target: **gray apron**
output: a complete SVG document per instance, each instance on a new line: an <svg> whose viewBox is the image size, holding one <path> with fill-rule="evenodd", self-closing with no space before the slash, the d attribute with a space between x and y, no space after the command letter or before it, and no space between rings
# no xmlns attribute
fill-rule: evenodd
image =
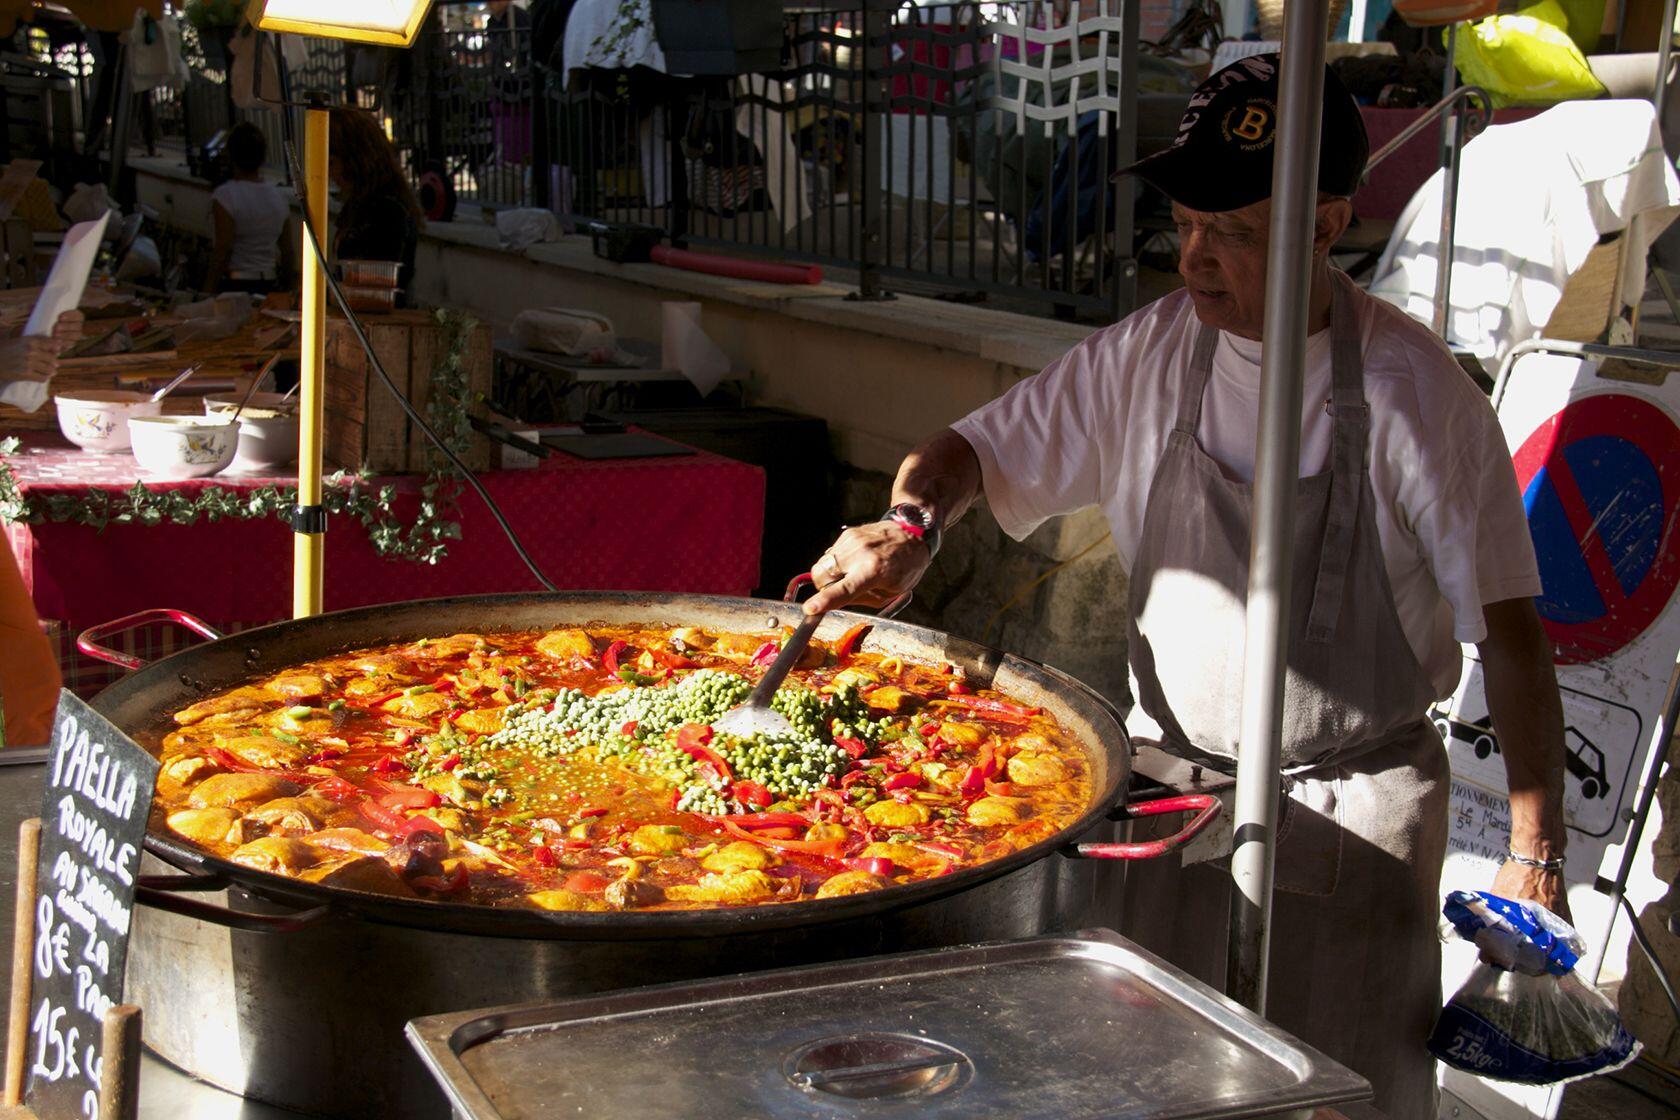
<svg viewBox="0 0 1680 1120"><path fill-rule="evenodd" d="M1327 471L1298 481L1289 646L1283 717L1284 790L1278 828L1268 1018L1373 1081L1377 1107L1394 1120L1429 1120L1435 1113L1434 1064L1424 1044L1440 1005L1437 897L1446 844L1448 775L1445 747L1424 715L1435 696L1399 622L1379 545L1367 465L1369 422L1353 283L1332 271L1332 444ZM1218 770L1233 772L1239 734L1252 504L1251 486L1228 479L1195 439L1218 334L1203 325L1182 387L1176 421L1153 477L1130 587L1130 655L1139 705L1162 728L1165 749ZM1228 862L1181 867L1172 859L1129 866L1124 932L1215 986L1223 986L1230 883Z"/></svg>

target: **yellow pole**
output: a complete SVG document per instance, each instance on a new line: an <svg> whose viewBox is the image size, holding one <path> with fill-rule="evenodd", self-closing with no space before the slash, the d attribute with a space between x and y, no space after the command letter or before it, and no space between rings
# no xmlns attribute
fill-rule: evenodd
<svg viewBox="0 0 1680 1120"><path fill-rule="evenodd" d="M321 613L323 606L323 561L325 514L322 506L323 414L323 383L325 350L326 286L323 266L304 230L301 259L300 426L298 465L298 509L294 514L293 614L297 619ZM305 114L303 171L310 222L326 250L329 149L329 111L322 107L310 107Z"/></svg>

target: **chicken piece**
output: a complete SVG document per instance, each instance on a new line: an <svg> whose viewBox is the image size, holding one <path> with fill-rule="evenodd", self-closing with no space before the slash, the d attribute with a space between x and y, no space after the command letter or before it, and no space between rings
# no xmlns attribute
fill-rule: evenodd
<svg viewBox="0 0 1680 1120"><path fill-rule="evenodd" d="M1020 786L1035 787L1049 786L1061 781L1066 777L1066 766L1060 758L1053 754L1040 753L1036 751L1023 751L1010 758L1008 764L1009 781Z"/></svg>
<svg viewBox="0 0 1680 1120"><path fill-rule="evenodd" d="M575 891L560 889L550 889L527 894L527 899L538 908L549 911L581 911L594 912L605 911L610 908L607 902Z"/></svg>
<svg viewBox="0 0 1680 1120"><path fill-rule="evenodd" d="M327 886L374 894L401 897L414 897L415 893L384 859L370 855L345 855L332 857L298 872L297 877L302 880Z"/></svg>
<svg viewBox="0 0 1680 1120"><path fill-rule="evenodd" d="M274 799L246 813L247 819L266 826L272 830L285 829L298 832L314 832L337 810L337 805L329 799L305 796Z"/></svg>
<svg viewBox="0 0 1680 1120"><path fill-rule="evenodd" d="M412 683L415 678L411 676L391 676L376 674L354 678L345 684L343 690L345 695L353 699L366 699L383 696Z"/></svg>
<svg viewBox="0 0 1680 1120"><path fill-rule="evenodd" d="M484 638L480 635L464 633L441 638L424 639L411 645L405 650L410 656L440 658L452 657L468 653L480 648L484 643Z"/></svg>
<svg viewBox="0 0 1680 1120"><path fill-rule="evenodd" d="M1028 799L996 796L986 796L969 805L966 817L970 824L984 827L1013 825L1021 822L1031 815L1031 804Z"/></svg>
<svg viewBox="0 0 1680 1120"><path fill-rule="evenodd" d="M642 880L625 877L611 883L603 890L603 897L607 904L617 910L637 909L655 905L664 899L665 893L659 886Z"/></svg>
<svg viewBox="0 0 1680 1120"><path fill-rule="evenodd" d="M197 702L175 713L173 717L177 724L185 726L197 723L211 716L228 714L233 712L262 710L275 702L281 697L263 688L246 686L234 689L226 693Z"/></svg>
<svg viewBox="0 0 1680 1120"><path fill-rule="evenodd" d="M735 841L703 858L700 864L706 871L724 873L751 870L761 870L775 865L778 861L772 853L760 845L747 841Z"/></svg>
<svg viewBox="0 0 1680 1120"><path fill-rule="evenodd" d="M220 772L220 767L208 758L193 754L183 754L175 756L164 763L161 770L161 775L185 787L190 787L211 775Z"/></svg>
<svg viewBox="0 0 1680 1120"><path fill-rule="evenodd" d="M445 874L443 865L450 852L450 843L442 834L422 830L405 835L382 854L384 861L402 877L428 876L442 878Z"/></svg>
<svg viewBox="0 0 1680 1120"><path fill-rule="evenodd" d="M295 735L304 734L325 734L334 728L334 718L332 713L323 708L304 705L292 705L272 713L269 719L270 724L283 732Z"/></svg>
<svg viewBox="0 0 1680 1120"><path fill-rule="evenodd" d="M577 629L551 631L536 643L536 650L556 660L567 661L576 658L591 660L596 656L597 650L595 641L587 632Z"/></svg>
<svg viewBox="0 0 1680 1120"><path fill-rule="evenodd" d="M415 667L411 660L401 655L392 653L370 653L356 656L350 662L351 667L360 673L390 678L406 677L412 679L415 674Z"/></svg>
<svg viewBox="0 0 1680 1120"><path fill-rule="evenodd" d="M714 645L716 652L735 658L748 658L755 654L766 642L777 641L775 637L764 635L755 635L735 633L725 633L717 636Z"/></svg>
<svg viewBox="0 0 1680 1120"><path fill-rule="evenodd" d="M188 804L196 808L227 807L246 808L279 798L295 795L300 789L296 784L272 774L256 773L225 773L212 776L199 783L188 797Z"/></svg>
<svg viewBox="0 0 1680 1120"><path fill-rule="evenodd" d="M941 722L939 726L939 737L955 745L966 747L978 746L986 739L988 732L983 726L974 723L948 719Z"/></svg>
<svg viewBox="0 0 1680 1120"><path fill-rule="evenodd" d="M321 852L312 845L296 838L268 836L247 843L234 851L228 858L232 862L264 872L293 876L321 861Z"/></svg>
<svg viewBox="0 0 1680 1120"><path fill-rule="evenodd" d="M207 846L243 842L242 821L239 812L226 808L181 809L168 815L166 823L170 830L190 841Z"/></svg>
<svg viewBox="0 0 1680 1120"><path fill-rule="evenodd" d="M264 688L282 697L293 700L316 699L324 695L329 686L328 680L319 673L282 673L264 683Z"/></svg>
<svg viewBox="0 0 1680 1120"><path fill-rule="evenodd" d="M911 844L887 841L870 843L859 854L859 858L882 858L890 860L897 866L910 871L921 871L934 870L948 862L946 858Z"/></svg>
<svg viewBox="0 0 1680 1120"><path fill-rule="evenodd" d="M749 903L767 900L776 893L776 884L763 870L752 869L739 871L705 874L694 884L681 884L666 888L667 897L679 901L722 903Z"/></svg>
<svg viewBox="0 0 1680 1120"><path fill-rule="evenodd" d="M471 734L492 734L503 729L507 705L502 705L466 711L454 721L456 727Z"/></svg>
<svg viewBox="0 0 1680 1120"><path fill-rule="evenodd" d="M897 714L901 714L912 711L921 705L923 699L914 693L894 685L886 685L870 691L863 696L865 703L873 710Z"/></svg>
<svg viewBox="0 0 1680 1120"><path fill-rule="evenodd" d="M853 870L841 872L824 881L816 892L816 898L823 899L863 893L892 885L889 880L869 872Z"/></svg>
<svg viewBox="0 0 1680 1120"><path fill-rule="evenodd" d="M464 834L467 828L467 817L458 809L443 807L434 807L420 811L414 815L427 817L435 821L445 830Z"/></svg>
<svg viewBox="0 0 1680 1120"><path fill-rule="evenodd" d="M690 837L677 825L643 825L634 830L629 839L629 847L632 853L640 855L663 855L680 851L690 845Z"/></svg>
<svg viewBox="0 0 1680 1120"><path fill-rule="evenodd" d="M465 806L478 801L484 787L478 781L468 782L452 772L441 772L421 779L420 785L439 794L443 798L457 806Z"/></svg>
<svg viewBox="0 0 1680 1120"><path fill-rule="evenodd" d="M869 823L889 827L900 827L920 825L927 822L932 815L926 804L914 801L902 802L894 800L878 801L864 809L864 814Z"/></svg>
<svg viewBox="0 0 1680 1120"><path fill-rule="evenodd" d="M257 766L276 769L292 769L303 765L312 752L310 748L267 735L248 735L242 736L217 736L216 745L238 758Z"/></svg>
<svg viewBox="0 0 1680 1120"><path fill-rule="evenodd" d="M670 635L673 644L683 649L708 649L716 644L716 638L704 630L693 627L681 627L673 630Z"/></svg>
<svg viewBox="0 0 1680 1120"><path fill-rule="evenodd" d="M360 829L348 827L322 829L310 836L310 842L320 848L336 852L370 855L382 855L391 847L388 843Z"/></svg>
<svg viewBox="0 0 1680 1120"><path fill-rule="evenodd" d="M848 837L849 833L845 826L832 822L818 822L808 828L804 836L805 841L843 841Z"/></svg>
<svg viewBox="0 0 1680 1120"><path fill-rule="evenodd" d="M848 667L835 675L832 683L837 688L850 685L861 690L879 685L881 681L879 674L867 669L859 667Z"/></svg>
<svg viewBox="0 0 1680 1120"><path fill-rule="evenodd" d="M453 701L447 695L434 691L408 693L395 697L381 705L385 711L410 718L421 719L431 716L446 710L453 706Z"/></svg>

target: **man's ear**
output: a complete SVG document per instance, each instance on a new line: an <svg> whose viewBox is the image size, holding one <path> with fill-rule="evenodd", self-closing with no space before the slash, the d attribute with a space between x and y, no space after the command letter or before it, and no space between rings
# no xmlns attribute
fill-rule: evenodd
<svg viewBox="0 0 1680 1120"><path fill-rule="evenodd" d="M1351 223L1353 216L1351 201L1343 196L1323 200L1316 206L1314 237L1314 258L1324 258L1331 248L1343 235Z"/></svg>

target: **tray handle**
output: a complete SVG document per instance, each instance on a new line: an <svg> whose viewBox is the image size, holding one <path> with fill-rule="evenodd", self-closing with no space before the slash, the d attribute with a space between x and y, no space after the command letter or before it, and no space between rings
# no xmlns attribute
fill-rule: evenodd
<svg viewBox="0 0 1680 1120"><path fill-rule="evenodd" d="M1179 831L1165 838L1138 842L1088 842L1069 845L1061 849L1068 858L1126 860L1140 860L1160 857L1180 848L1208 827L1222 812L1222 804L1218 796L1210 794L1184 794L1120 806L1110 813L1111 820L1133 820L1145 817L1175 813L1191 813L1195 814Z"/></svg>
<svg viewBox="0 0 1680 1120"><path fill-rule="evenodd" d="M190 630L211 641L219 640L224 635L203 620L187 612L171 608L156 608L142 611L86 629L77 637L77 647L80 652L97 660L131 670L143 669L147 661L102 644L112 637L153 623L172 623Z"/></svg>
<svg viewBox="0 0 1680 1120"><path fill-rule="evenodd" d="M213 903L179 896L183 892L218 891L229 886L229 881L221 875L180 874L139 876L136 886L136 900L153 908L237 930L262 933L280 933L293 932L319 923L332 915L332 908L326 905L275 915L249 913Z"/></svg>

